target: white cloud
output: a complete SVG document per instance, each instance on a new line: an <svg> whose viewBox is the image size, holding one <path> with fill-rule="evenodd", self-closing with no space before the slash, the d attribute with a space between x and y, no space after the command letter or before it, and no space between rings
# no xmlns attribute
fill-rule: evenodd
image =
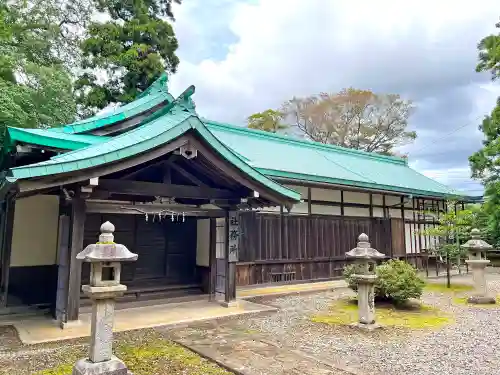
<svg viewBox="0 0 500 375"><path fill-rule="evenodd" d="M236 40L225 51L225 55L196 61L192 58L182 59L178 72L172 79L172 91L177 94L192 83L197 89L195 99L199 113L205 117L242 124L250 113L278 106L284 101L296 95L306 95L324 91L335 91L348 86L372 89L376 91L400 93L414 100L423 107L420 120L417 115L412 124L420 134L423 142L447 133L455 127L491 110L491 102L499 92L497 87L487 83L489 77L474 72L477 56L476 46L480 38L492 32L500 14L500 1L483 0L480 5L469 0L453 1L423 1L410 3L390 0L369 1L365 0L309 0L262 0L251 3L230 3L226 0L203 1L203 7L210 9L211 2L224 7L225 11L222 16L207 12L206 22L201 21L197 9L201 9L201 1L195 1L188 9L184 3L176 13L177 20L176 31L181 42L180 55L188 56L187 51L203 50L195 40L217 28L217 36L224 44L224 33ZM457 162L461 168L466 168L467 153ZM460 137L457 132L456 142L467 142L470 135ZM218 40L202 41L216 46ZM478 145L480 135L476 134L474 144ZM423 156L431 164L432 155Z"/></svg>

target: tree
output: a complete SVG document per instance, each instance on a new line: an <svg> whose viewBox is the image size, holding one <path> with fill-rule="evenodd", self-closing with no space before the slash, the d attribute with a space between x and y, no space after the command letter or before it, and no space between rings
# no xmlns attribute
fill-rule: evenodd
<svg viewBox="0 0 500 375"><path fill-rule="evenodd" d="M303 98L294 98L284 103L282 112L306 137L318 142L385 154L392 154L394 147L411 142L416 138L416 133L412 131L407 131L408 119L413 109L412 102L401 99L399 95L389 94L376 94L370 91L349 88L333 94L324 93Z"/></svg>
<svg viewBox="0 0 500 375"><path fill-rule="evenodd" d="M126 103L133 100L159 77L165 70L174 74L180 61L175 53L178 47L178 43L171 24L161 17L168 17L173 20L172 7L173 2L180 4L181 0L96 0L98 10L107 14L112 19L104 23L96 22L91 23L88 29L86 38L81 45L83 53L82 67L84 71L79 77L76 84L78 102L86 114L93 113L113 103Z"/></svg>
<svg viewBox="0 0 500 375"><path fill-rule="evenodd" d="M491 240L495 245L500 245L500 137L500 96L490 115L485 116L479 128L484 134L483 147L475 153L469 157L469 161L473 178L482 181L485 187L485 198L484 209L488 217L488 232ZM482 39L478 44L479 56L479 62L475 70L481 72L490 71L492 80L495 80L500 77L500 31L496 34L492 34ZM495 25L500 30L500 22Z"/></svg>
<svg viewBox="0 0 500 375"><path fill-rule="evenodd" d="M497 34L492 34L484 38L480 41L478 45L479 55L479 62L476 67L476 71L479 72L490 71L492 75L492 81L500 77L500 32ZM500 21L495 26L500 29Z"/></svg>
<svg viewBox="0 0 500 375"><path fill-rule="evenodd" d="M75 28L83 23L87 16L83 2L77 2L57 0L45 0L27 2L23 0L11 0L0 4L0 124L2 137L6 126L35 128L40 127L47 127L72 121L76 112L76 106L73 96L70 68L75 63L75 53L70 53L77 38Z"/></svg>
<svg viewBox="0 0 500 375"><path fill-rule="evenodd" d="M445 259L447 266L447 285L449 289L451 285L451 260L456 258L459 262L466 252L459 246L469 239L471 229L473 224L477 222L477 213L469 209L463 210L457 210L457 205L455 201L448 201L446 204L446 212L438 214L434 212L427 212L423 214L426 216L431 216L438 225L428 228L422 231L418 235L422 234L426 236L431 236L439 238L435 249L432 250L434 254Z"/></svg>
<svg viewBox="0 0 500 375"><path fill-rule="evenodd" d="M257 129L273 133L276 133L289 127L282 123L283 114L275 110L269 109L262 112L256 113L248 117L248 127L253 129Z"/></svg>

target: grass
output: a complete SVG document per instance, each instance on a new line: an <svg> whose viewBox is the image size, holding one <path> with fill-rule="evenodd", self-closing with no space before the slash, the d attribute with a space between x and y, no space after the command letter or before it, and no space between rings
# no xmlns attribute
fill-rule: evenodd
<svg viewBox="0 0 500 375"><path fill-rule="evenodd" d="M465 292L473 290L473 286L472 285L462 284L454 284L452 283L449 289L446 284L438 283L427 283L425 286L424 290L429 292L448 293L458 293Z"/></svg>
<svg viewBox="0 0 500 375"><path fill-rule="evenodd" d="M165 374L174 375L229 375L231 373L224 369L177 344L165 339L158 333L150 331L144 333L138 332L117 341L115 346L114 353L117 357L124 361L130 371L135 375L161 375ZM68 353L63 363L51 368L42 369L34 373L37 375L64 375L71 374L74 363L81 357Z"/></svg>
<svg viewBox="0 0 500 375"><path fill-rule="evenodd" d="M443 313L439 310L430 306L418 304L410 304L400 307L396 307L393 305L384 303L376 305L376 321L383 326L397 327L411 329L421 329L438 328L444 325L452 323L453 319L450 315ZM327 313L318 314L311 317L311 321L318 323L333 325L347 325L358 321L358 310L356 300L350 299L343 299L337 301L332 305Z"/></svg>

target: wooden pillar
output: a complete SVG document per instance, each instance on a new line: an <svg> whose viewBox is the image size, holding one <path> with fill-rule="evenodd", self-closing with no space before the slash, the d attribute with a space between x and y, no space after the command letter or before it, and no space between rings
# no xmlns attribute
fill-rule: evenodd
<svg viewBox="0 0 500 375"><path fill-rule="evenodd" d="M383 217L386 218L389 216L387 210L389 209L386 206L386 196L384 193L382 196L382 203L383 213Z"/></svg>
<svg viewBox="0 0 500 375"><path fill-rule="evenodd" d="M369 215L372 219L373 215L373 195L371 192L369 195Z"/></svg>
<svg viewBox="0 0 500 375"><path fill-rule="evenodd" d="M311 200L312 202L312 190L309 186L308 189L308 215L310 216L312 213L312 205Z"/></svg>
<svg viewBox="0 0 500 375"><path fill-rule="evenodd" d="M71 200L71 227L70 242L69 265L69 277L66 316L66 322L73 321L77 321L79 317L80 291L81 289L81 262L76 260L76 255L83 250L84 230L86 211L86 200L80 197L76 197Z"/></svg>
<svg viewBox="0 0 500 375"><path fill-rule="evenodd" d="M344 216L344 192L345 191L341 190L341 216Z"/></svg>
<svg viewBox="0 0 500 375"><path fill-rule="evenodd" d="M216 251L216 218L210 218L209 241L210 241L209 246L209 264L210 268L209 285L209 300L212 301L215 299L215 293L217 273L217 269L216 264L217 266Z"/></svg>
<svg viewBox="0 0 500 375"><path fill-rule="evenodd" d="M2 266L1 283L2 288L1 307L7 307L8 303L9 278L10 274L10 268L12 249L12 241L14 225L14 219L16 199L14 195L7 195L4 205L5 209L4 218L2 221L2 228L3 233L2 240ZM28 232L30 228L23 228Z"/></svg>
<svg viewBox="0 0 500 375"><path fill-rule="evenodd" d="M236 262L230 262L230 229L229 214L229 210L225 210L225 244L224 242L225 249L225 293L224 291L225 299L225 306L230 307L236 298L236 287L235 283L236 273Z"/></svg>

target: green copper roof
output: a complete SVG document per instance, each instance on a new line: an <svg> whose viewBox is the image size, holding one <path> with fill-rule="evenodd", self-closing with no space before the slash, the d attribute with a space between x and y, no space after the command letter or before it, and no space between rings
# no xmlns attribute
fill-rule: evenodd
<svg viewBox="0 0 500 375"><path fill-rule="evenodd" d="M53 157L49 160L21 167L11 168L7 179L10 183L20 179L63 173L90 168L109 163L143 153L174 140L189 130L193 129L203 138L224 158L252 178L268 188L293 201L300 201L300 195L294 191L286 188L261 174L246 163L216 138L193 113L177 110L173 113L166 114L135 129L101 143Z"/></svg>
<svg viewBox="0 0 500 375"><path fill-rule="evenodd" d="M464 195L421 174L410 168L404 159L385 156L293 138L197 118L191 96L194 92L194 85L190 87L175 100L167 91L167 76L163 75L134 101L105 114L92 117L63 127L41 130L8 128L11 145L17 142L35 144L72 151L43 162L10 170L13 179L47 175L88 168L132 156L167 142L190 129L195 129L207 139L225 157L241 169L279 191L283 187L262 176L326 183L420 195L445 197L452 195ZM169 102L142 121L141 125L125 133L114 137L81 134L142 113L153 108L163 101ZM293 194L288 190L282 194Z"/></svg>
<svg viewBox="0 0 500 375"><path fill-rule="evenodd" d="M163 74L146 90L135 100L126 104L115 108L110 111L70 124L60 127L48 129L52 132L60 132L70 134L74 134L83 133L98 129L106 126L135 116L145 112L164 102L171 102L175 99L168 93L167 82L167 76Z"/></svg>
<svg viewBox="0 0 500 375"><path fill-rule="evenodd" d="M233 149L245 159L248 163L267 176L344 185L366 188L435 196L462 195L458 192L423 175L410 168L404 159L386 156L308 141L301 140L271 133L241 127L237 127L208 120L204 120L211 132L226 145Z"/></svg>
<svg viewBox="0 0 500 375"><path fill-rule="evenodd" d="M60 132L52 132L41 129L29 129L8 127L7 129L10 146L11 146L18 142L37 145L64 150L72 150L82 148L92 144L105 142L107 137L102 137L93 135L79 134L67 134Z"/></svg>

